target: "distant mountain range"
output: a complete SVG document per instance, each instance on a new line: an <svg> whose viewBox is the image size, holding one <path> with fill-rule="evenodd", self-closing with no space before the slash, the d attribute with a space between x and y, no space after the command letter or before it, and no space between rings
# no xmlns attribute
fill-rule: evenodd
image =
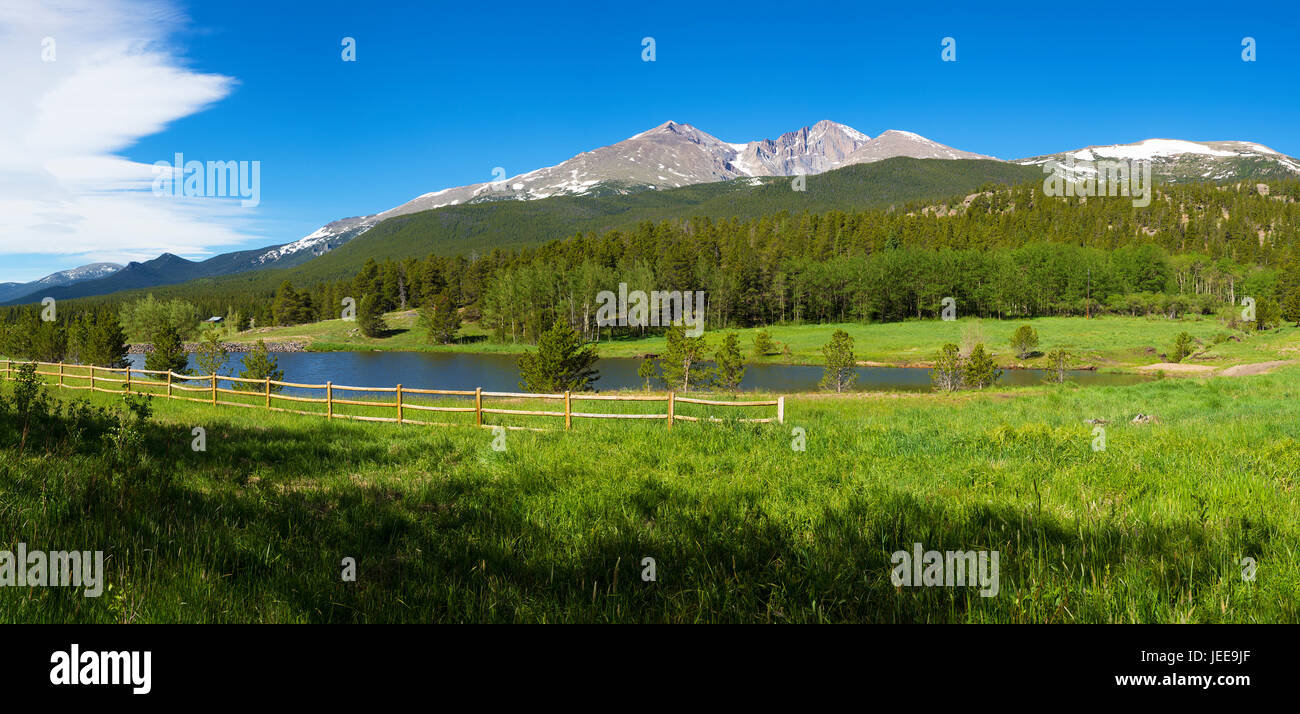
<svg viewBox="0 0 1300 714"><path fill-rule="evenodd" d="M593 203L529 213L557 237L588 225L574 216L597 217L620 210L601 203L611 198L710 184L731 184L742 178L764 187L768 177L811 175L899 158L985 161L1033 167L1054 160L1144 159L1152 162L1154 176L1165 181L1218 181L1300 177L1300 161L1256 143L1241 141L1198 142L1155 138L1131 144L1097 146L1005 162L977 153L955 149L910 132L889 129L874 138L845 125L826 120L774 138L731 144L690 125L671 121L611 145L584 152L561 163L497 181L440 189L379 213L336 220L296 241L260 249L219 255L199 263L168 255L110 271L45 283L57 276L76 273L92 266L66 271L30 284L0 284L0 303L34 302L47 295L56 298L83 297L274 267L295 267L329 253L388 221L427 211L502 202L518 203L558 198L581 198ZM440 248L465 247L456 236L483 235L484 226L500 224L500 211L494 223L479 212ZM912 175L917 199L939 185L963 186L967 177L948 183L931 176L919 180ZM718 204L719 211L735 201L724 193L687 200L688 205ZM625 204L653 214L654 201ZM384 234L410 232L406 221ZM444 221L433 228L430 236L446 234ZM788 194L772 194L777 201L789 200ZM906 193L884 192L906 201ZM493 245L508 244L509 240L492 240Z"/></svg>
<svg viewBox="0 0 1300 714"><path fill-rule="evenodd" d="M114 263L100 262L85 265L68 270L57 272L34 281L26 283L16 283L12 282L0 283L0 302L7 301L51 288L68 285L74 283L105 277L121 270L122 266Z"/></svg>

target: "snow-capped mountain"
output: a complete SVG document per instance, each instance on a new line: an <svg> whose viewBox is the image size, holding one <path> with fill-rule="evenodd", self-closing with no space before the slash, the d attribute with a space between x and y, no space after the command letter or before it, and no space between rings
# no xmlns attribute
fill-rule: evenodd
<svg viewBox="0 0 1300 714"><path fill-rule="evenodd" d="M1073 158L1077 161L1130 160L1150 161L1154 176L1168 181L1217 181L1237 179L1295 178L1300 175L1300 160L1283 154L1261 144L1242 141L1194 141L1163 139L1149 139L1135 143L1088 147L1061 153L1016 160L1015 163L1034 165Z"/></svg>
<svg viewBox="0 0 1300 714"><path fill-rule="evenodd" d="M57 272L28 283L0 283L0 301L6 300L33 293L45 288L58 287L108 276L122 269L123 266L114 263L100 262L85 265L68 270Z"/></svg>
<svg viewBox="0 0 1300 714"><path fill-rule="evenodd" d="M955 149L911 132L896 130L887 130L875 138L858 147L843 161L843 165L848 165L872 162L900 156L923 159L972 159L997 160L993 157Z"/></svg>
<svg viewBox="0 0 1300 714"><path fill-rule="evenodd" d="M951 148L909 132L889 131L874 139L846 125L824 120L776 138L731 144L688 124L670 121L617 143L579 154L555 166L542 168L499 181L449 188L425 194L384 212L332 222L301 239L267 252L258 263L273 262L305 250L318 255L346 242L386 218L447 206L498 200L534 200L557 196L594 195L671 188L747 177L813 175L844 166L902 156L921 158L986 159L990 157Z"/></svg>

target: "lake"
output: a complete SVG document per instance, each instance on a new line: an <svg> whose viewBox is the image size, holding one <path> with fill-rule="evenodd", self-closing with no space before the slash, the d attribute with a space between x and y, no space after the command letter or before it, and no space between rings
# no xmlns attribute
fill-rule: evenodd
<svg viewBox="0 0 1300 714"><path fill-rule="evenodd" d="M284 381L322 384L328 381L349 386L390 387L400 383L407 387L470 390L480 386L486 391L520 391L517 355L419 352L296 352L274 354L285 374ZM754 364L748 366L741 387L748 391L760 390L778 393L816 391L823 371L821 366L775 364ZM932 388L928 368L890 367L858 367L857 390L882 391L926 391ZM640 388L644 383L635 375L641 360L628 358L610 358L597 361L600 378L594 385L597 390ZM1073 370L1068 373L1071 380L1086 387L1136 384L1151 378L1142 375L1101 373L1084 370ZM1038 384L1044 380L1043 370L1005 370L999 384L1011 386ZM237 375L242 368L243 353L233 353L222 373ZM133 354L128 356L134 367L143 368L145 355ZM195 368L195 359L191 354L190 367Z"/></svg>

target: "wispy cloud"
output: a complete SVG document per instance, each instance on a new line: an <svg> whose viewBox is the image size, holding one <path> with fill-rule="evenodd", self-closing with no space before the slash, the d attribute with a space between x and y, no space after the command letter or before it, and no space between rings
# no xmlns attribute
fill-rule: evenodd
<svg viewBox="0 0 1300 714"><path fill-rule="evenodd" d="M196 199L156 197L152 191L153 165L129 161L120 154L140 138L163 131L169 123L202 110L228 95L236 82L232 77L191 71L168 46L168 39L185 19L168 3L157 0L6 0L0 4L0 176L0 255L40 253L78 259L147 259L163 252L194 255L247 241L254 209L240 207L238 199Z"/></svg>

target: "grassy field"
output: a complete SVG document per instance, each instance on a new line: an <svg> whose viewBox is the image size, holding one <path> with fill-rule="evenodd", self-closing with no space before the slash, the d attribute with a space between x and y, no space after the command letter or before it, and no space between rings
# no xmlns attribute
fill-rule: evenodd
<svg viewBox="0 0 1300 714"><path fill-rule="evenodd" d="M1042 386L975 394L804 396L788 400L786 425L749 424L580 421L573 431L508 432L504 451L493 450L494 432L470 427L421 427L352 422L158 399L149 422L126 429L109 418L61 411L33 422L23 448L9 383L0 392L0 528L7 548L104 549L110 587L100 599L62 588L0 588L0 622L826 622L1300 622L1300 440L1300 366L1260 376L1157 381L1129 387ZM967 587L896 588L890 583L890 554L919 542L933 550L997 550L1001 557L998 595L986 598ZM1106 450L1095 452L1093 427L1086 419L1106 420ZM356 558L356 582L340 581L342 558ZM120 409L121 396L85 395L95 405ZM657 581L640 579L645 556L656 559ZM195 426L206 429L206 451L191 450ZM806 451L791 449L795 427L806 430ZM1242 578L1246 556L1257 562L1254 581ZM1130 423L1138 412L1157 417L1153 423Z"/></svg>
<svg viewBox="0 0 1300 714"><path fill-rule="evenodd" d="M1177 335L1184 330L1201 342L1189 363L1219 367L1300 357L1300 329L1289 325L1263 332L1250 333L1229 329L1214 317L1200 316L1179 320L1138 317L1103 316L1091 319L1074 317L1000 321L967 319L948 322L934 320L871 324L779 325L766 328L782 353L762 357L758 361L803 364L824 364L820 350L837 328L853 336L858 360L894 365L926 364L944 343L962 343L963 332L977 324L988 347L1002 365L1044 366L1044 356L1017 361L1008 341L1019 326L1027 323L1039 332L1041 353L1062 347L1072 352L1072 365L1121 370L1163 362ZM232 335L232 342L275 341L304 341L317 350L401 350L518 353L532 348L531 344L492 343L474 323L461 330L463 343L445 346L430 345L416 322L414 311L387 315L392 334L379 339L361 336L354 323L335 320L291 327L265 328ZM605 357L636 357L646 354L662 354L666 344L662 336L598 342L599 353ZM736 329L746 350L751 350L758 328ZM1236 339L1213 344L1217 335L1234 335ZM720 331L709 331L715 345Z"/></svg>

